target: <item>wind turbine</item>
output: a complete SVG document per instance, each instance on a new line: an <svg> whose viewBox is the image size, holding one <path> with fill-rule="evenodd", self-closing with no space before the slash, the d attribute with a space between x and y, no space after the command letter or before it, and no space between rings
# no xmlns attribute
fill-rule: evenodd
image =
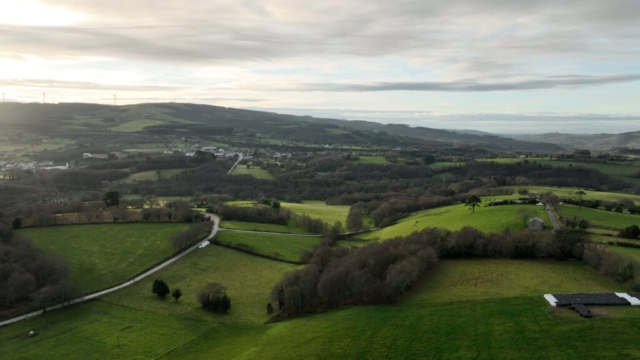
<svg viewBox="0 0 640 360"><path fill-rule="evenodd" d="M5 94L3 91L2 96L2 101L4 104L5 100Z"/></svg>
<svg viewBox="0 0 640 360"><path fill-rule="evenodd" d="M114 101L114 106L117 106L117 95L115 94L113 95Z"/></svg>
<svg viewBox="0 0 640 360"><path fill-rule="evenodd" d="M47 103L46 102L46 92L42 92L43 98L43 104Z"/></svg>

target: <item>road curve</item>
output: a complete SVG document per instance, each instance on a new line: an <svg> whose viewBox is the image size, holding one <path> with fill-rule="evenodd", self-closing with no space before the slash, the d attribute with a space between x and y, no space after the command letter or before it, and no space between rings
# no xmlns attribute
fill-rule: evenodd
<svg viewBox="0 0 640 360"><path fill-rule="evenodd" d="M243 158L242 154L240 154L237 161L236 161L228 172L227 175L231 174L236 167Z"/></svg>
<svg viewBox="0 0 640 360"><path fill-rule="evenodd" d="M556 230L560 230L560 228L561 228L552 211L549 205L545 205L546 210L547 214L553 225L555 231Z"/></svg>
<svg viewBox="0 0 640 360"><path fill-rule="evenodd" d="M207 237L189 248L147 271L137 276L133 279L107 289L78 298L65 303L56 305L46 308L46 311L51 311L75 304L87 301L116 291L131 285L135 284L138 280L143 279L162 269L190 253L196 249L205 241L212 239L219 230L220 219L217 215L210 213L206 213L207 217L214 222L214 223L211 233ZM43 310L39 310L24 315L0 322L0 327L7 325L39 315L43 313Z"/></svg>

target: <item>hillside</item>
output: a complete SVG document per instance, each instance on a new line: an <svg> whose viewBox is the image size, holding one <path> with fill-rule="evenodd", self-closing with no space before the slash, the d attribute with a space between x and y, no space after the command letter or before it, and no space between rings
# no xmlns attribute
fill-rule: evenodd
<svg viewBox="0 0 640 360"><path fill-rule="evenodd" d="M396 124L382 124L365 121L349 121L333 119L324 119L205 105L168 103L109 106L94 104L37 104L7 103L0 105L0 123L8 130L52 134L93 134L103 133L162 136L179 131L185 135L205 135L239 132L244 132L248 137L269 136L286 141L307 142L317 144L339 144L362 145L375 143L393 147L413 147L482 149L492 151L524 151L542 153L561 151L560 146L547 143L516 140L490 135L480 135Z"/></svg>
<svg viewBox="0 0 640 360"><path fill-rule="evenodd" d="M640 149L640 132L627 132L629 133L613 134L578 134L556 133L550 133L530 135L520 135L512 136L516 139L534 142L546 142L569 148L577 148L593 150L607 150L628 148L629 149Z"/></svg>

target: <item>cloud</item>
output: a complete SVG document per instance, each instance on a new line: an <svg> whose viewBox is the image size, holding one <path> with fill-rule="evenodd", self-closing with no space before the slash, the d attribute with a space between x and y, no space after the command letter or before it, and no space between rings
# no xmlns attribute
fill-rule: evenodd
<svg viewBox="0 0 640 360"><path fill-rule="evenodd" d="M44 79L0 79L0 86L6 86L47 88L70 89L93 90L105 90L144 91L168 91L185 89L183 87L175 86L142 85L128 85L102 84L90 82L82 82L64 81Z"/></svg>
<svg viewBox="0 0 640 360"><path fill-rule="evenodd" d="M640 80L640 74L627 74L625 75L593 76L576 75L570 76L560 76L538 79L504 82L482 82L471 80L467 80L448 82L382 82L358 84L354 83L314 83L280 87L274 89L286 91L315 91L338 92L366 92L389 91L427 91L450 92L480 92L534 90L609 84L636 81Z"/></svg>

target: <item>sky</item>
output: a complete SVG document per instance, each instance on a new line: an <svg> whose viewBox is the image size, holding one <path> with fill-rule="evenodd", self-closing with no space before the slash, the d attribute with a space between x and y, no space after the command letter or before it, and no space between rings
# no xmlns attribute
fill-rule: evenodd
<svg viewBox="0 0 640 360"><path fill-rule="evenodd" d="M173 101L265 110L287 113L451 129L471 129L504 134L558 132L585 133L615 133L640 130L640 0L417 0L335 0L313 1L196 0L146 2L121 0L0 0L0 89L6 101L43 102L43 91L47 102L87 102L109 104L125 104Z"/></svg>

